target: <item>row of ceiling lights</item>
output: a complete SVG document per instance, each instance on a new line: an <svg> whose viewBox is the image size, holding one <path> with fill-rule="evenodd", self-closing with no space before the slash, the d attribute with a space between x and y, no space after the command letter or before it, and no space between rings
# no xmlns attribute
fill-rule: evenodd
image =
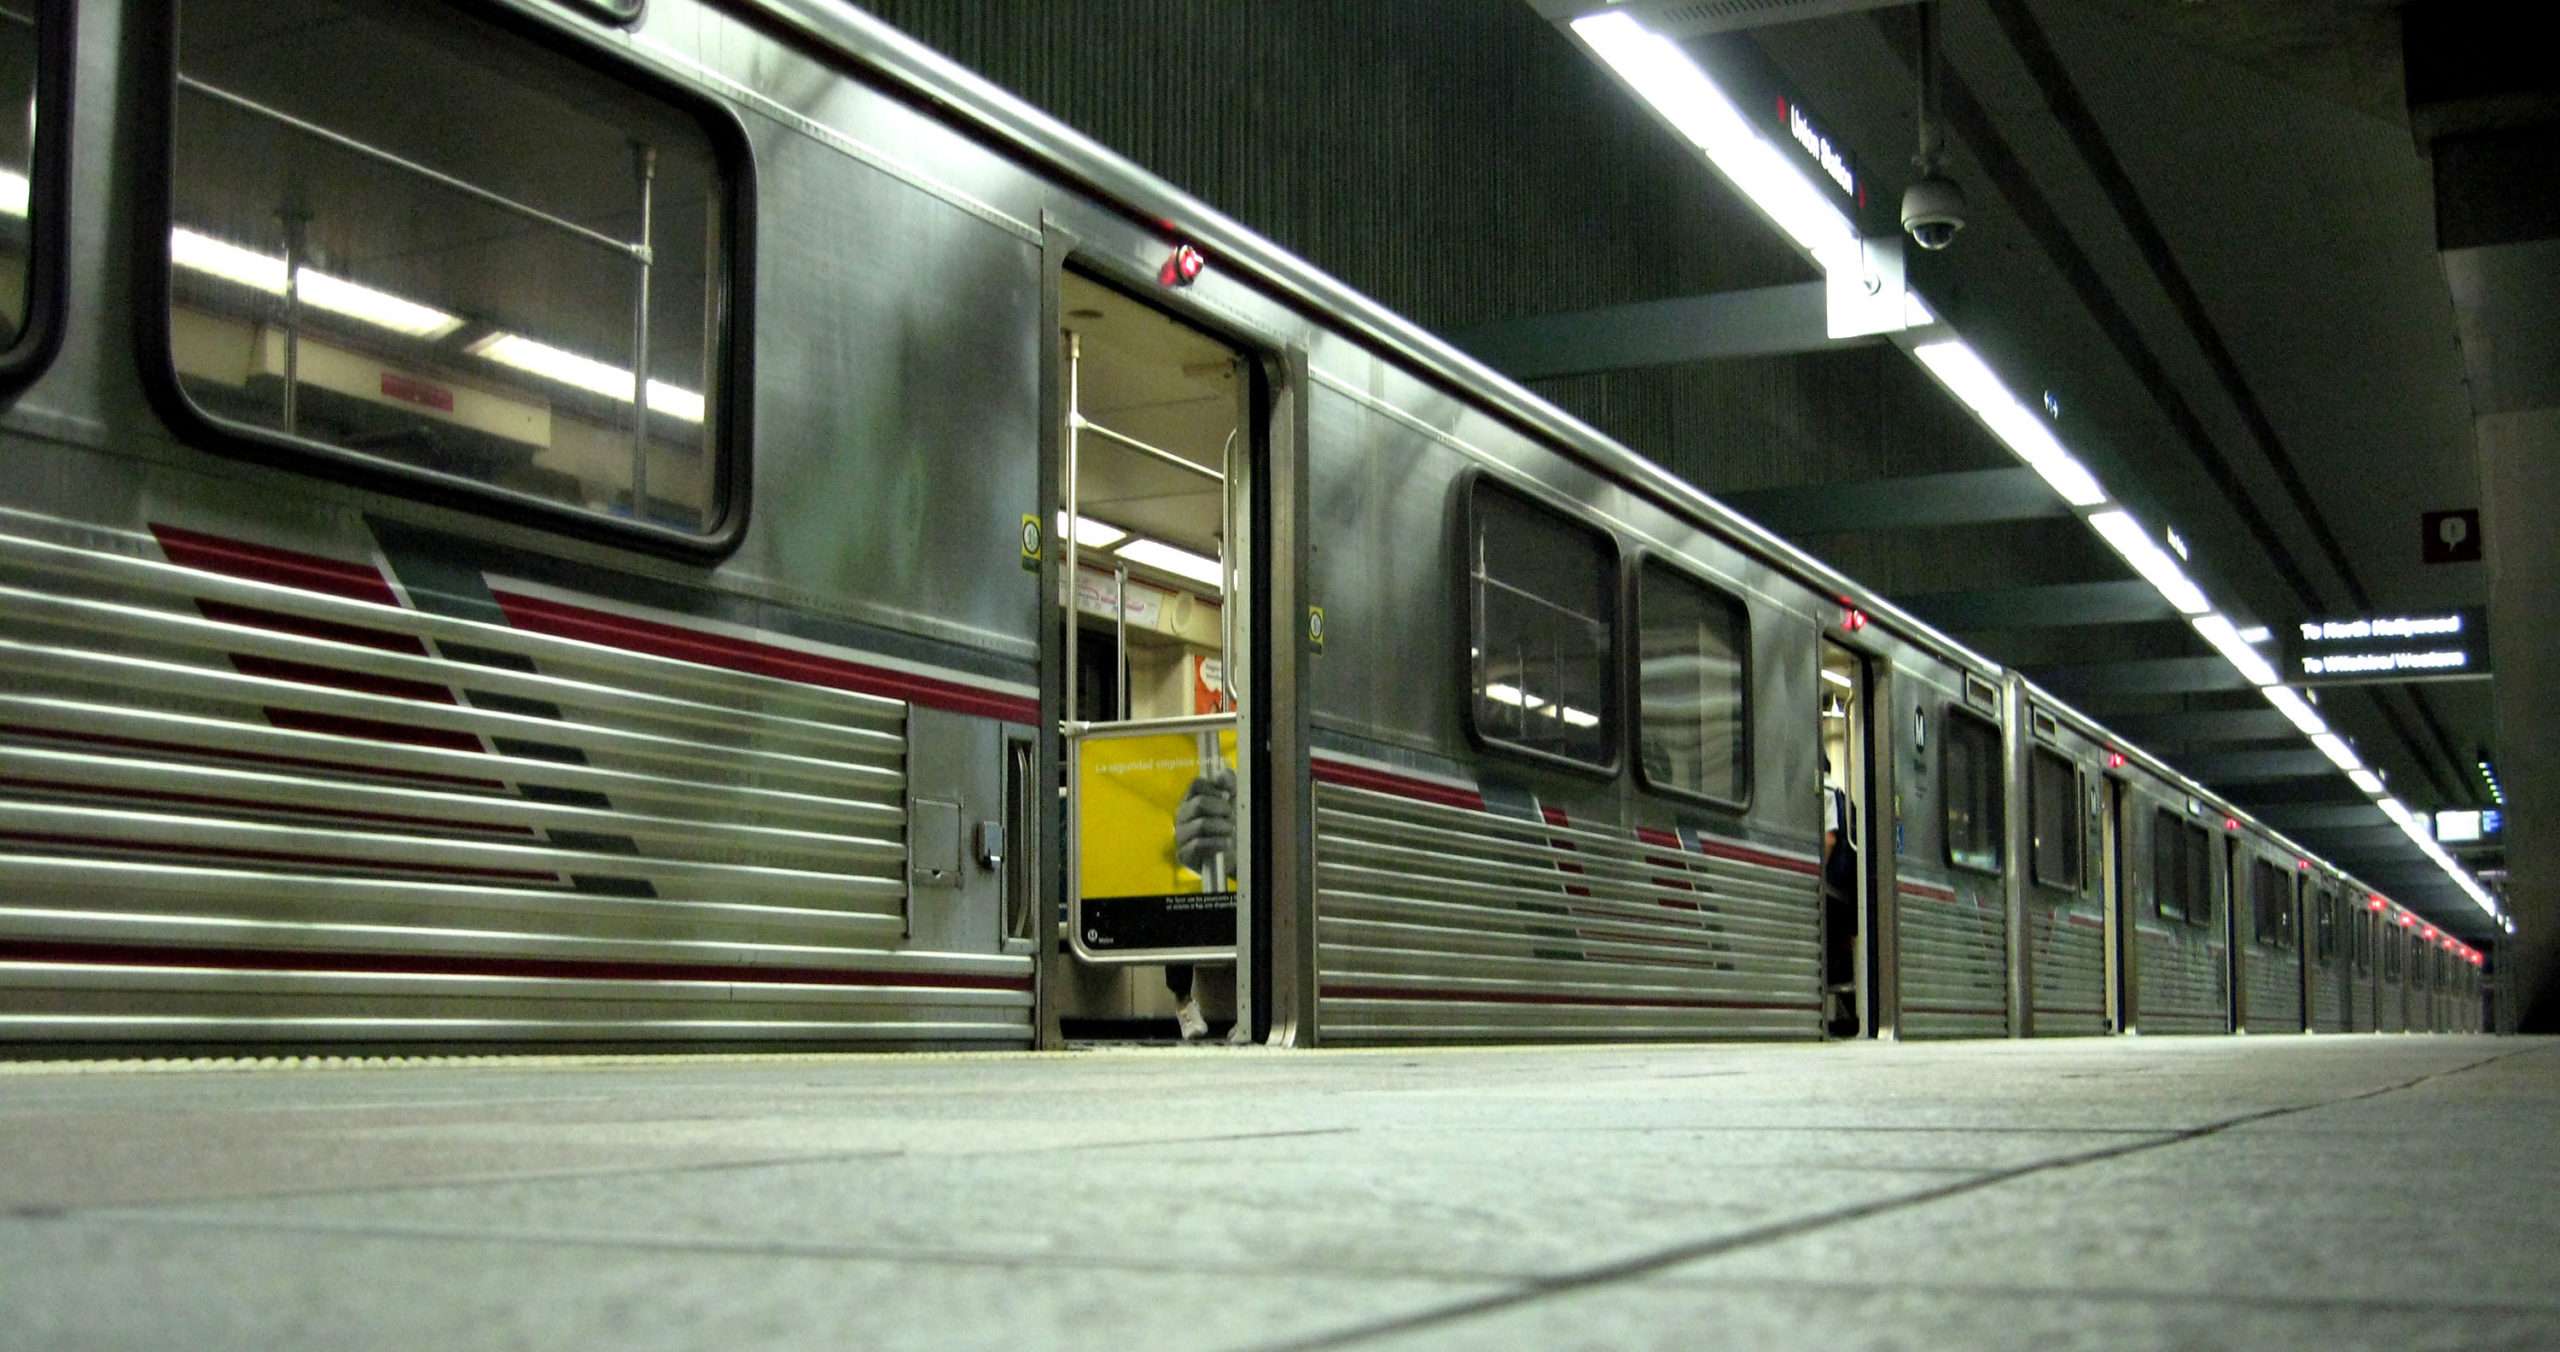
<svg viewBox="0 0 2560 1352"><path fill-rule="evenodd" d="M2484 912L2512 933L2513 925L2487 890L2436 843L2426 819L2387 794L2380 778L2299 692L2280 683L2277 671L2250 643L2266 636L2261 628L2242 633L2126 508L2114 505L2101 484L1959 336L1915 344L1913 356L1996 437L2053 488L2111 548L2188 620L2193 628L2299 730ZM1799 245L1827 275L1838 268L1865 269L1864 247L1855 226L1748 121L1678 43L1648 30L1625 11L1608 11L1573 20L1571 29L1643 102L1704 154L1712 166ZM1908 327L1944 326L1915 292L1904 303Z"/></svg>

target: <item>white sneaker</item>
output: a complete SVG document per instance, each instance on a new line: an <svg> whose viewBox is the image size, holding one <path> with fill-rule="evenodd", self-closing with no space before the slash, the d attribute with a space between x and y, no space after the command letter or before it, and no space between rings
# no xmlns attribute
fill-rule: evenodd
<svg viewBox="0 0 2560 1352"><path fill-rule="evenodd" d="M1207 1034L1208 1026L1197 1002L1193 999L1182 1002L1175 1012L1182 1039L1186 1041L1198 1040Z"/></svg>

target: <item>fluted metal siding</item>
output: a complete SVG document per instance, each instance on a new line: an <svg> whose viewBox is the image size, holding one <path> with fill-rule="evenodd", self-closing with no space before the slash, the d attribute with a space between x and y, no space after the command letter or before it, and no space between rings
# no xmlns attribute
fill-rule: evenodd
<svg viewBox="0 0 2560 1352"><path fill-rule="evenodd" d="M897 702L9 533L0 551L0 1041L331 1043L522 1041L968 1042L1027 1038L1028 973L1025 961L897 951L905 929L905 705Z"/></svg>
<svg viewBox="0 0 2560 1352"><path fill-rule="evenodd" d="M2245 1027L2252 1033L2289 1033L2302 1031L2301 968L2296 950L2251 945L2244 960L2247 995Z"/></svg>
<svg viewBox="0 0 2560 1352"><path fill-rule="evenodd" d="M1542 824L1332 783L1317 787L1318 1018L1323 1040L1338 1044L1426 1041L1818 1036L1820 954L1816 882L1806 873L1627 838L1610 830Z"/></svg>
<svg viewBox="0 0 2560 1352"><path fill-rule="evenodd" d="M2139 1001L2137 1027L2147 1033L2216 1033L2228 1031L2226 946L2189 929L2166 930L2137 925Z"/></svg>
<svg viewBox="0 0 2560 1352"><path fill-rule="evenodd" d="M2343 1032L2348 1030L2343 959L2335 959L2325 968L2314 962L2308 974L2308 984L2311 995L2311 1027L2318 1032Z"/></svg>
<svg viewBox="0 0 2560 1352"><path fill-rule="evenodd" d="M2008 1021L2007 928L1997 881L1955 880L1951 899L1903 888L1897 900L1899 1028L1905 1038L2005 1036Z"/></svg>
<svg viewBox="0 0 2560 1352"><path fill-rule="evenodd" d="M2095 914L2047 904L2031 896L2028 911L2034 1032L2038 1035L2096 1034L2106 1032L2106 970L2103 919Z"/></svg>

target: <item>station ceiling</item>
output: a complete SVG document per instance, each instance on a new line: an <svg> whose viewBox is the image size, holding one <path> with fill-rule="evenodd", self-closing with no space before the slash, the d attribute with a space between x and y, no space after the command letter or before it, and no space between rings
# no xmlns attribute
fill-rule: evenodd
<svg viewBox="0 0 2560 1352"><path fill-rule="evenodd" d="M1969 195L1968 224L1943 253L1908 252L1910 281L2028 404L2046 403L2054 432L2145 522L2175 531L2189 549L2186 570L2242 625L2487 605L2484 565L2421 563L2421 514L2479 505L2472 397L2437 230L2434 178L2404 94L2399 8L2378 0L1952 0L1936 5L1946 169ZM2086 549L2054 548L2046 574L1990 589L1912 573L1895 600L2055 690L2298 840L2469 938L2489 937L2488 917L2293 728L2123 567L2092 577ZM1637 3L1625 6L1681 40L1702 66L1765 95L1773 88L1818 121L1866 189L1861 230L1889 232L1915 167L1919 10L1853 1ZM1952 527L2050 541L2062 504L2009 471L1848 482L1809 482L1726 494L1737 506L1822 554L1849 537L1904 534L1917 545ZM2491 806L2479 761L2496 759L2488 682L2471 681L2328 689L2318 708L2413 810ZM1492 361L1557 360L1534 321L1472 334ZM1592 0L1529 0L1551 22L1607 7Z"/></svg>

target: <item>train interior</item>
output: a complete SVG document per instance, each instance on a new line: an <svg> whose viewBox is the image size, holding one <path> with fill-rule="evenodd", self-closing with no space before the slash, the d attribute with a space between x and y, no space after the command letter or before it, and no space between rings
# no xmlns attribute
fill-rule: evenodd
<svg viewBox="0 0 2560 1352"><path fill-rule="evenodd" d="M323 0L189 0L180 33L172 182L170 347L181 388L198 409L230 424L494 486L515 494L695 531L720 513L713 464L723 213L731 181L701 124L572 59L468 26L410 0L351 10ZM487 111L469 130L415 109L459 106Z"/></svg>
<svg viewBox="0 0 2560 1352"><path fill-rule="evenodd" d="M1229 492L1243 470L1250 402L1239 353L1229 345L1119 291L1070 272L1062 284L1069 436L1057 530L1061 549L1074 540L1071 727L1066 755L1068 914L1049 991L1059 1036L1071 1040L1192 1040L1222 1034L1234 1023L1239 821L1236 650L1244 596L1227 546L1238 538L1241 495Z"/></svg>
<svg viewBox="0 0 2560 1352"><path fill-rule="evenodd" d="M1824 1014L1827 1031L1834 1037L1874 1036L1878 1028L1875 995L1878 965L1869 804L1872 777L1871 690L1867 660L1845 646L1825 640L1821 646L1821 735L1823 755Z"/></svg>
<svg viewBox="0 0 2560 1352"><path fill-rule="evenodd" d="M37 53L32 18L12 5L0 5L0 348L13 344L25 322L29 259L28 174L33 156L34 126L33 99Z"/></svg>

